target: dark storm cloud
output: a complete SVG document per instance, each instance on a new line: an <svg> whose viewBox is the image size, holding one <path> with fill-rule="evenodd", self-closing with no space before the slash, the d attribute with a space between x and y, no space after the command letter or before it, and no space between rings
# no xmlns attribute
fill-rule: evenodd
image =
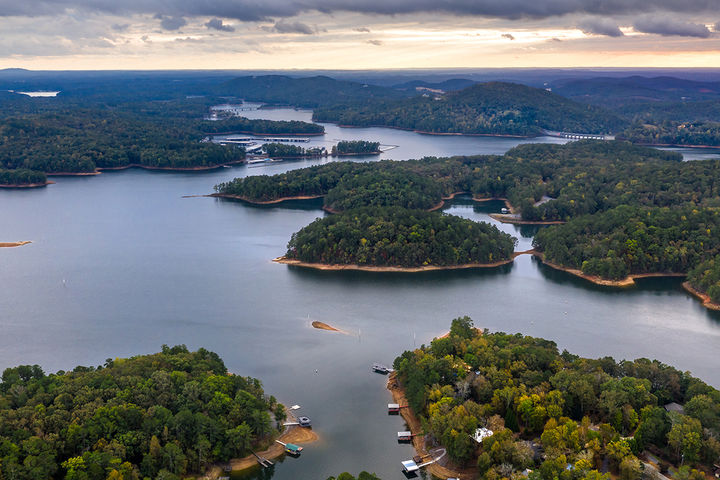
<svg viewBox="0 0 720 480"><path fill-rule="evenodd" d="M271 18L287 18L309 10L327 13L342 11L376 14L430 13L440 12L461 15L473 15L508 19L531 18L545 18L569 14L615 15L653 13L681 13L685 14L716 13L718 0L503 0L446 0L442 2L435 0L369 0L361 2L354 0L267 0L260 2L253 0L92 0L43 0L19 2L15 0L0 0L0 16L33 16L57 14L71 10L122 15L158 13L171 18L204 16L208 17L229 18L245 21L267 20Z"/></svg>
<svg viewBox="0 0 720 480"><path fill-rule="evenodd" d="M366 33L370 33L370 29L366 27L360 27L352 29L357 32Z"/></svg>
<svg viewBox="0 0 720 480"><path fill-rule="evenodd" d="M110 27L114 30L120 32L122 32L128 29L130 25L128 24L114 24Z"/></svg>
<svg viewBox="0 0 720 480"><path fill-rule="evenodd" d="M312 35L318 32L314 29L308 25L301 22L288 22L280 21L275 23L271 30L279 33L301 34L308 35Z"/></svg>
<svg viewBox="0 0 720 480"><path fill-rule="evenodd" d="M586 34L610 36L611 37L619 37L624 36L622 32L614 21L604 18L588 18L579 23L578 28Z"/></svg>
<svg viewBox="0 0 720 480"><path fill-rule="evenodd" d="M515 38L512 34L506 33L501 35L502 37L511 40L515 40Z"/></svg>
<svg viewBox="0 0 720 480"><path fill-rule="evenodd" d="M720 21L718 21L718 22L714 24L714 31L716 32L720 32Z"/></svg>
<svg viewBox="0 0 720 480"><path fill-rule="evenodd" d="M382 41L373 39L374 40L367 40L367 44L368 43L375 46L382 46L383 44L383 42Z"/></svg>
<svg viewBox="0 0 720 480"><path fill-rule="evenodd" d="M181 16L168 16L170 17L161 16L161 27L165 30L177 30L183 26L187 25L187 21Z"/></svg>
<svg viewBox="0 0 720 480"><path fill-rule="evenodd" d="M633 26L633 29L639 32L655 34L666 36L680 36L704 38L710 37L711 33L709 29L704 25L679 21L664 17L644 17L636 21Z"/></svg>
<svg viewBox="0 0 720 480"><path fill-rule="evenodd" d="M224 24L222 20L217 18L213 18L203 25L210 29L227 32L231 32L236 31L234 27L230 25Z"/></svg>

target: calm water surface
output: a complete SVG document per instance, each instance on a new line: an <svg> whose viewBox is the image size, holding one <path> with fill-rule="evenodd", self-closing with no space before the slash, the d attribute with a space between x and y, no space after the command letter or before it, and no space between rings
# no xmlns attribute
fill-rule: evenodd
<svg viewBox="0 0 720 480"><path fill-rule="evenodd" d="M299 459L288 458L269 472L250 474L249 478L320 479L344 471L372 470L386 480L403 479L399 462L411 457L411 447L395 443L396 431L404 429L402 419L385 415L385 405L389 400L384 377L370 372L372 362L390 363L401 351L418 346L445 332L454 316L471 315L479 327L553 338L560 347L585 356L652 357L691 372L718 387L720 376L715 353L720 342L720 319L682 291L677 281L655 280L625 291L597 287L543 266L529 256L520 256L513 264L499 269L415 274L376 274L361 272L315 272L272 263L270 259L283 254L290 234L323 214L315 202L264 209L222 199L181 197L212 192L213 185L237 176L275 173L319 162L282 162L264 167L234 167L201 174L160 173L137 170L110 172L94 177L65 177L45 189L0 192L0 240L33 240L30 246L0 250L0 368L26 363L39 363L47 371L104 363L105 358L157 352L162 344L186 344L191 348L205 347L219 353L232 372L262 378L267 391L285 403L302 405L302 413L311 417L322 441L309 446ZM416 158L425 155L501 153L519 142L510 139L426 136L388 129L344 129L328 126L328 138L367 138L401 146L383 155L387 158ZM495 201L477 205L461 197L445 211L476 220L492 221L488 215L502 206ZM498 225L520 239L518 249L530 248L533 228ZM349 333L340 335L310 328L313 319L329 323Z"/></svg>

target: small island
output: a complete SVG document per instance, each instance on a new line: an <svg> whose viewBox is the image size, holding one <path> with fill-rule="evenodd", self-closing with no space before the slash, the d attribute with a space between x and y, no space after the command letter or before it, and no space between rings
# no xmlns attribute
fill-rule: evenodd
<svg viewBox="0 0 720 480"><path fill-rule="evenodd" d="M332 148L331 154L334 156L370 155L377 155L383 153L380 149L380 143L361 140L357 140L355 141L341 141Z"/></svg>
<svg viewBox="0 0 720 480"><path fill-rule="evenodd" d="M428 471L441 478L453 477L494 479L527 477L531 480L572 479L608 480L612 478L637 479L660 472L676 478L705 479L720 453L720 392L689 374L655 360L641 359L617 362L613 358L590 359L559 351L555 342L541 338L476 330L469 316L453 320L449 334L396 358L388 386L395 402L404 406L400 411L414 435L413 444L419 456L429 453L427 444L440 444L447 454L442 460L427 466Z"/></svg>
<svg viewBox="0 0 720 480"><path fill-rule="evenodd" d="M164 346L159 353L128 358L108 358L102 366L79 366L70 371L46 375L38 365L22 365L4 370L0 384L0 451L2 455L1 478L135 479L142 478L159 478L174 480L220 469L218 463L241 467L245 456L268 449L268 456L282 454L283 448L273 441L280 436L287 441L309 442L317 438L311 430L298 427L282 432L287 410L273 397L265 393L259 380L229 373L218 355L202 348L193 353L182 345L173 347ZM256 459L252 455L250 465L256 465Z"/></svg>
<svg viewBox="0 0 720 480"><path fill-rule="evenodd" d="M492 267L512 262L516 239L493 226L435 212L397 208L363 208L319 219L292 235L285 256L275 261L293 265L328 270L400 271L405 272L445 269Z"/></svg>

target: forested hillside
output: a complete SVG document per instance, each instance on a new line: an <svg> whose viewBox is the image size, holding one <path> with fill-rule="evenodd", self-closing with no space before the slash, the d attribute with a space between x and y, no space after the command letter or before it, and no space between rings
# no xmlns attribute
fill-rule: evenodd
<svg viewBox="0 0 720 480"><path fill-rule="evenodd" d="M671 208L646 208L622 206L602 213L576 218L565 224L540 230L534 240L534 246L543 253L548 261L567 267L579 269L584 273L610 279L620 279L632 274L659 273L686 273L704 261L720 254L720 210L716 208L679 207Z"/></svg>
<svg viewBox="0 0 720 480"><path fill-rule="evenodd" d="M433 94L395 101L389 100L378 100L361 104L329 106L316 109L313 115L315 121L357 126L388 126L435 133L493 134L508 135L533 136L541 134L543 129L590 133L608 133L621 130L625 122L616 115L597 107L580 104L547 91L517 84L496 82L474 85L462 90L441 95Z"/></svg>
<svg viewBox="0 0 720 480"><path fill-rule="evenodd" d="M593 360L559 351L554 341L526 336L477 331L468 317L453 320L449 335L413 351L405 351L394 363L398 378L415 413L421 417L426 432L445 446L452 459L462 465L476 465L481 479L514 478L529 467L529 480L596 480L609 478L599 472L607 467L614 476L626 479L641 479L643 466L637 457L645 448L678 467L682 463L681 478L705 478L696 469L711 467L720 455L720 392L691 375L656 361L645 359L617 362L609 357ZM488 427L493 434L478 444L471 436L478 427ZM671 402L684 405L684 414L666 411L663 406Z"/></svg>
<svg viewBox="0 0 720 480"><path fill-rule="evenodd" d="M0 387L0 478L24 480L66 479L71 480L132 480L142 478L180 479L185 474L203 472L211 463L245 455L253 448L267 443L276 431L275 422L284 419L284 408L264 393L260 380L228 374L223 362L216 354L203 349L190 353L184 346L164 347L160 353L123 359L109 359L100 367L76 367L73 371L45 374L38 365L26 365L5 369Z"/></svg>

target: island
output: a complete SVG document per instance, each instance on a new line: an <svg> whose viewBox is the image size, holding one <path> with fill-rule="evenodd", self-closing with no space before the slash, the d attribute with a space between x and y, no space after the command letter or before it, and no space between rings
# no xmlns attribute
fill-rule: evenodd
<svg viewBox="0 0 720 480"><path fill-rule="evenodd" d="M362 140L354 140L352 141L341 141L333 147L331 152L333 156L371 155L374 155L382 153L380 149L380 143Z"/></svg>
<svg viewBox="0 0 720 480"><path fill-rule="evenodd" d="M37 365L23 365L3 370L0 386L0 459L0 474L5 478L47 479L52 478L83 479L89 480L155 478L172 479L187 478L191 473L201 474L221 463L240 458L273 445L281 431L287 410L273 397L265 393L259 380L229 373L218 355L202 348L194 352L182 345L173 347L164 346L159 353L128 358L108 358L103 365L95 367L77 366L73 370L47 374ZM286 431L290 438L298 437Z"/></svg>
<svg viewBox="0 0 720 480"><path fill-rule="evenodd" d="M449 334L415 350L405 352L394 361L395 371L388 380L388 386L414 436L413 444L420 455L426 453L424 438L432 438L446 450L447 458L426 467L438 477L502 479L523 475L531 480L578 479L641 478L642 472L672 472L680 478L704 479L720 453L720 392L689 374L654 360L642 359L618 362L609 357L590 359L559 351L554 342L540 338L476 330L469 316L453 320Z"/></svg>
<svg viewBox="0 0 720 480"><path fill-rule="evenodd" d="M275 260L281 263L321 269L384 271L418 271L438 269L477 268L498 266L512 261L516 239L491 225L439 213L388 207L355 209L342 214L319 219L293 234L284 257Z"/></svg>

